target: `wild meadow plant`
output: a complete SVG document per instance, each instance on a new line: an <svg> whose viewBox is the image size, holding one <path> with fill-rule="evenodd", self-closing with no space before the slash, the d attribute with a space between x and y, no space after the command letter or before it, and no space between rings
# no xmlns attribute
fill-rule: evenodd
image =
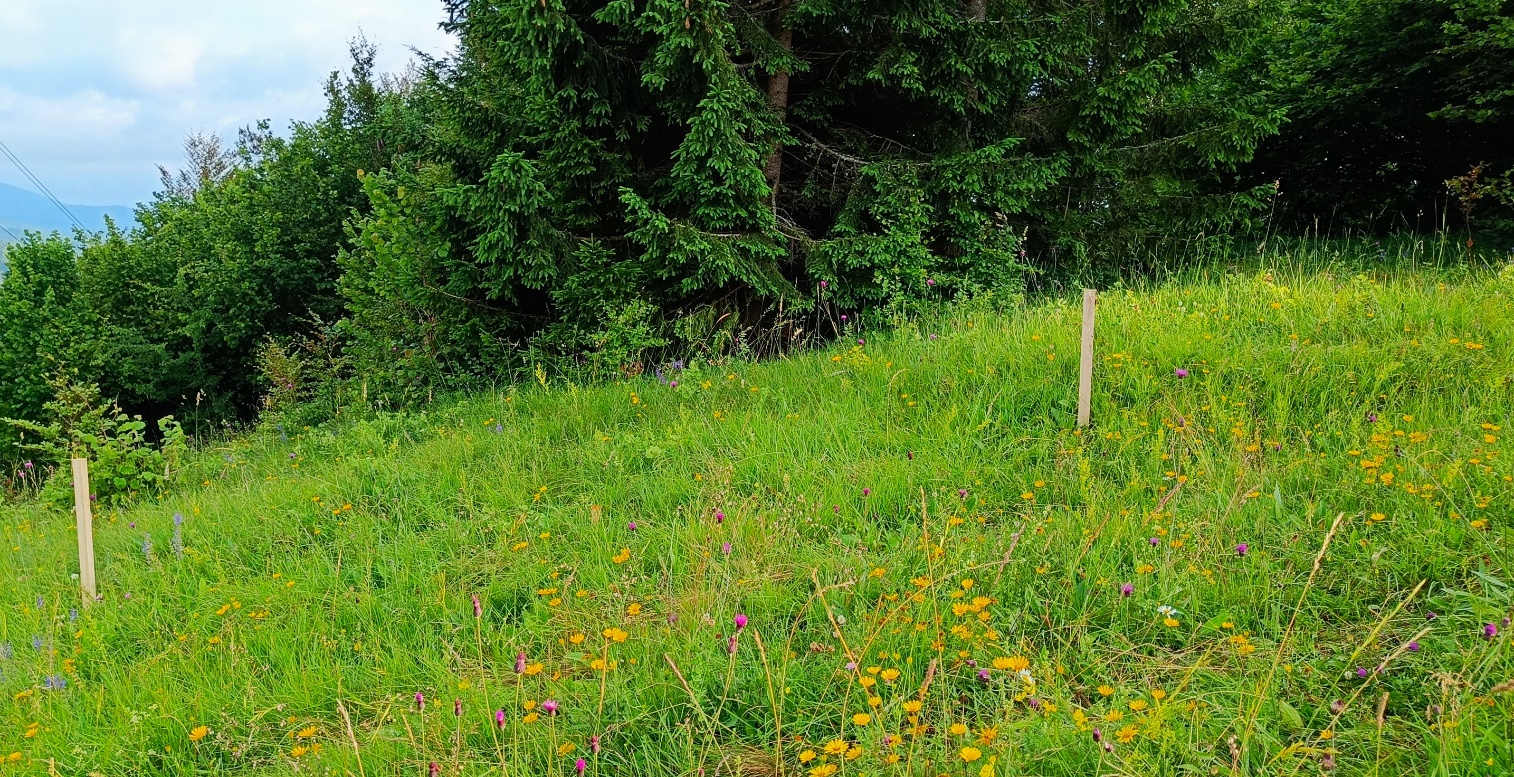
<svg viewBox="0 0 1514 777"><path fill-rule="evenodd" d="M559 382L458 399L423 412L234 437L189 464L192 486L147 503L101 509L96 532L102 601L78 610L71 517L27 502L0 512L0 774L136 774L869 775L1506 774L1514 770L1509 527L1514 508L1514 465L1505 443L1514 407L1514 292L1486 275L1410 268L1376 274L1269 270L1196 276L1101 295L1093 426L1073 426L1079 311L1069 299L998 309L970 306L823 352L758 364L693 362L622 383L588 386ZM150 538L171 533L173 554L153 554Z"/></svg>

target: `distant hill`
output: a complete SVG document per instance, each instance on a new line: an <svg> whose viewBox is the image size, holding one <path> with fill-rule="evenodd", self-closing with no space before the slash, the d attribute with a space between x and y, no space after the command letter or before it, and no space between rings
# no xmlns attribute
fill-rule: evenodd
<svg viewBox="0 0 1514 777"><path fill-rule="evenodd" d="M25 229L47 233L57 231L70 235L74 224L49 200L40 194L0 182L0 226L19 237ZM67 207L85 227L92 230L104 228L106 214L114 219L120 227L130 226L133 220L133 208L122 206L97 206L66 204ZM0 249L13 238L0 230ZM3 250L0 250L0 266L4 266Z"/></svg>

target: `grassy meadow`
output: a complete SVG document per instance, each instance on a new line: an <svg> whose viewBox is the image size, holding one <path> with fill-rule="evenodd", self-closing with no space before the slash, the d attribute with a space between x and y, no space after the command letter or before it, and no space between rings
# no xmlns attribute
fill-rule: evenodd
<svg viewBox="0 0 1514 777"><path fill-rule="evenodd" d="M1511 528L1514 497L1514 275L1398 265L1389 270L1295 269L1280 255L1271 269L1218 270L1100 296L1093 427L1074 428L1079 301L968 307L782 360L675 366L619 383L587 386L551 379L433 406L301 430L270 425L198 451L171 495L123 507L98 506L95 532L102 602L80 607L72 514L33 502L0 507L0 774L723 775L1462 775L1514 773Z"/></svg>

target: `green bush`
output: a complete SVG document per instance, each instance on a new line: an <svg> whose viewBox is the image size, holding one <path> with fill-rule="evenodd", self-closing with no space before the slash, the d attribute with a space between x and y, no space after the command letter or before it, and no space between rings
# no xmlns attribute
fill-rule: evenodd
<svg viewBox="0 0 1514 777"><path fill-rule="evenodd" d="M102 400L97 385L79 383L71 373L59 372L48 379L54 397L44 404L46 422L6 418L5 422L19 432L18 449L55 468L42 490L44 501L67 505L72 499L71 473L65 465L72 458L87 458L90 463L90 483L93 497L101 501L123 502L141 494L159 494L174 476L188 447L181 425L170 416L157 420L158 442L154 445L147 440L147 424L141 417L125 414L115 403Z"/></svg>

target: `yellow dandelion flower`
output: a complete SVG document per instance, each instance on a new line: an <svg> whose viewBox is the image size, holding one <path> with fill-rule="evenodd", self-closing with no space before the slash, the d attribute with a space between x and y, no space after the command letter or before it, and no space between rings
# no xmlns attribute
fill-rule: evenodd
<svg viewBox="0 0 1514 777"><path fill-rule="evenodd" d="M922 702L917 699L910 699L912 700L905 701L902 706L905 711L912 714L917 713L922 709Z"/></svg>
<svg viewBox="0 0 1514 777"><path fill-rule="evenodd" d="M191 742L198 742L202 740L208 735L209 731L208 727L204 725L200 725L191 730L188 737Z"/></svg>
<svg viewBox="0 0 1514 777"><path fill-rule="evenodd" d="M844 757L848 760L854 760L864 754L865 750L861 745L854 744L845 752Z"/></svg>
<svg viewBox="0 0 1514 777"><path fill-rule="evenodd" d="M611 558L614 564L622 564L629 560L630 556L630 548L622 548L619 553L618 553Z"/></svg>
<svg viewBox="0 0 1514 777"><path fill-rule="evenodd" d="M1164 690L1160 689L1154 689L1151 693L1152 698L1158 701L1160 701L1166 698L1167 694Z"/></svg>

